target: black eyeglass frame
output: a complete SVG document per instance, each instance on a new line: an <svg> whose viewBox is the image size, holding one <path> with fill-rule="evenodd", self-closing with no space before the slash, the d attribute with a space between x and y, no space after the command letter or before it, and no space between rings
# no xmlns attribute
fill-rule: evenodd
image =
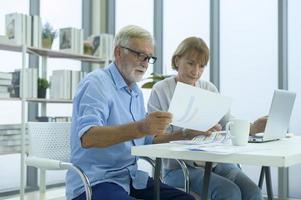
<svg viewBox="0 0 301 200"><path fill-rule="evenodd" d="M143 62L147 60L149 64L154 64L156 62L157 58L158 57L152 56L150 56L146 54L135 50L128 47L122 46L120 44L120 47L125 49L129 51L130 52L135 54L139 61L143 61Z"/></svg>

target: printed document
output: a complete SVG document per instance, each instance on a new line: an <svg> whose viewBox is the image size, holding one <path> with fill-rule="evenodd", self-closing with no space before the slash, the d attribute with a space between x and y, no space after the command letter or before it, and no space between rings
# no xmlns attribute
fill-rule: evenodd
<svg viewBox="0 0 301 200"><path fill-rule="evenodd" d="M171 112L173 115L172 123L173 125L189 129L197 130L202 131L206 131L211 128L219 122L226 113L230 111L230 108L233 100L229 98L220 94L211 92L203 89L179 82L178 82L170 104L168 112Z"/></svg>

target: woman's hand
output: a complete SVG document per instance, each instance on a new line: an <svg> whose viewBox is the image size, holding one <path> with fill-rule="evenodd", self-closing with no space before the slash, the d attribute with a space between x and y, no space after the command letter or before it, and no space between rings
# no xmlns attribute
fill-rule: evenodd
<svg viewBox="0 0 301 200"><path fill-rule="evenodd" d="M185 139L190 139L190 140L197 136L201 135L208 136L209 136L213 133L211 132L221 131L222 127L220 124L217 124L208 130L204 132L205 131L200 131L189 129L182 130L184 131Z"/></svg>
<svg viewBox="0 0 301 200"><path fill-rule="evenodd" d="M268 117L266 116L262 117L259 118L251 124L250 129L250 133L251 135L254 134L262 132L264 132L267 120Z"/></svg>

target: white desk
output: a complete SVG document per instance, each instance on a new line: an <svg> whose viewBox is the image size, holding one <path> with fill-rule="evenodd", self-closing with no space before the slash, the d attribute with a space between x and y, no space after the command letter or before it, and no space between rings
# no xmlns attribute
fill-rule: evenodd
<svg viewBox="0 0 301 200"><path fill-rule="evenodd" d="M156 158L156 162L159 166L155 170L155 177L156 181L159 181L158 178L159 173L157 172L160 168L161 158L167 158L172 159L185 160L206 161L207 171L209 170L209 174L205 175L204 182L208 181L208 183L204 191L207 191L210 178L210 174L212 162L231 163L237 163L250 165L263 166L261 176L265 173L267 180L267 186L268 194L272 200L272 190L270 176L270 167L289 167L293 165L301 163L301 136L296 136L288 139L283 139L276 141L258 144L253 143L249 143L248 146L253 147L257 151L249 151L224 155L208 152L201 151L179 150L180 144L173 144L169 143L163 144L158 144L139 146L132 147L132 155L138 156L151 157ZM205 194L204 199L207 199L207 194ZM262 180L258 183L262 185ZM158 193L156 196L158 197Z"/></svg>

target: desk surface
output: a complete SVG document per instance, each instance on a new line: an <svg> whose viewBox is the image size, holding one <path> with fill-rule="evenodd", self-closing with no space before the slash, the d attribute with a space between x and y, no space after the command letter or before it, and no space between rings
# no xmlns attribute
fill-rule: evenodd
<svg viewBox="0 0 301 200"><path fill-rule="evenodd" d="M139 156L143 156L155 158L161 158L180 159L185 160L206 161L213 162L232 163L236 163L252 165L268 166L277 167L289 167L293 165L301 163L301 136L296 136L291 138L287 138L276 141L264 143L250 143L247 145L248 149L252 149L254 147L254 151L250 150L242 152L238 152L230 154L225 155L212 152L200 151L194 151L178 148L185 146L181 144L174 144L168 143L137 146L132 147L132 155Z"/></svg>

